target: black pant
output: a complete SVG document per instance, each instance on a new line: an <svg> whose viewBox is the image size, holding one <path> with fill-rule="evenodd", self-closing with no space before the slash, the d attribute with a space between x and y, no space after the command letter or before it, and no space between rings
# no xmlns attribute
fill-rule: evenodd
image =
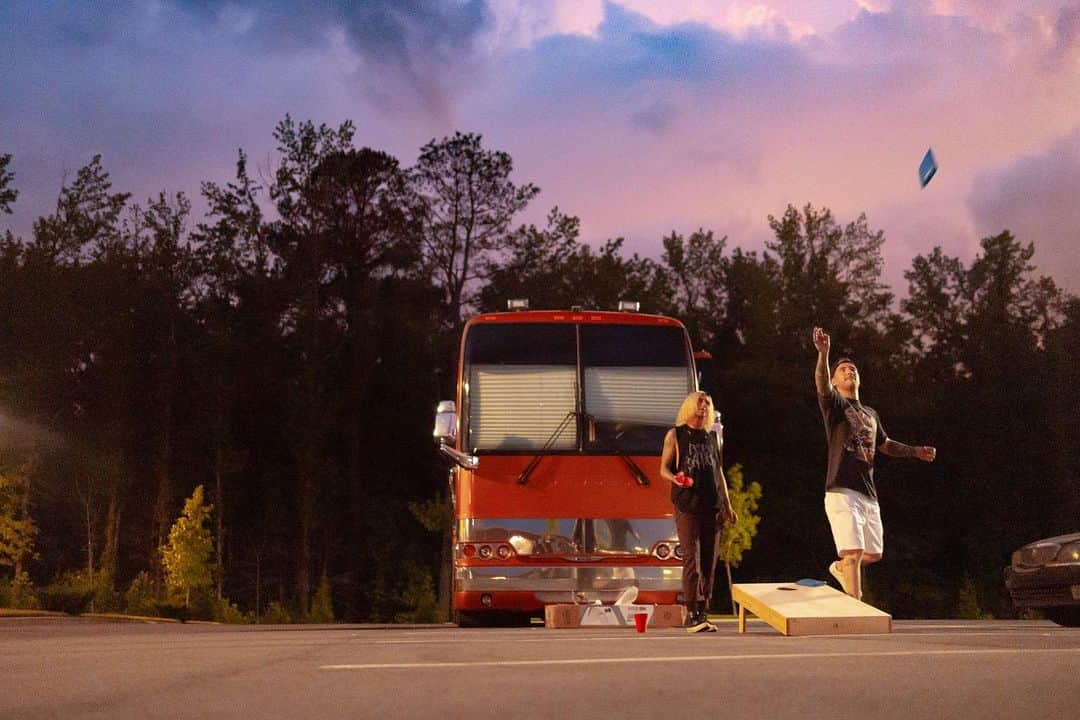
<svg viewBox="0 0 1080 720"><path fill-rule="evenodd" d="M718 527L716 511L712 510L701 512L683 512L676 510L675 517L678 536L683 555L682 589L685 603L704 602L707 608L713 590L716 556L717 531Z"/></svg>

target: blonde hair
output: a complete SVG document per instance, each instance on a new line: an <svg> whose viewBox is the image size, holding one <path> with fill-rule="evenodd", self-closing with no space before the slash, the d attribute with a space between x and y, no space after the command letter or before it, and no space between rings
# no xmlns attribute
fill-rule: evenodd
<svg viewBox="0 0 1080 720"><path fill-rule="evenodd" d="M705 397L708 404L708 412L706 422L706 427L711 426L714 418L715 412L714 404L712 398L706 392L696 391L690 393L683 402L677 414L675 424L676 426L686 424L690 417L696 413L697 407L697 402L699 397Z"/></svg>

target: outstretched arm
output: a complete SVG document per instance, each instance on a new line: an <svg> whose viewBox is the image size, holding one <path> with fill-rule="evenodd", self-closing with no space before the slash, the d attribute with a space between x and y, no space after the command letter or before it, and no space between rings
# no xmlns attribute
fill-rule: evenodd
<svg viewBox="0 0 1080 720"><path fill-rule="evenodd" d="M814 327L812 335L813 343L819 352L815 369L815 382L817 393L821 396L830 396L832 387L829 373L829 354L831 341L829 335L820 327Z"/></svg>
<svg viewBox="0 0 1080 720"><path fill-rule="evenodd" d="M662 478L681 487L687 487L693 484L693 480L685 475L684 472L672 473L671 468L675 459L676 451L676 434L674 429L670 429L666 434L663 447L659 472Z"/></svg>
<svg viewBox="0 0 1080 720"><path fill-rule="evenodd" d="M883 454L895 457L902 457L907 458L914 457L927 462L933 462L936 456L936 448L929 446L912 446L890 439L886 439L878 448Z"/></svg>
<svg viewBox="0 0 1080 720"><path fill-rule="evenodd" d="M722 468L719 469L720 485L720 492L722 492L722 506L720 512L720 518L722 523L734 525L738 522L738 517L731 502L726 477Z"/></svg>

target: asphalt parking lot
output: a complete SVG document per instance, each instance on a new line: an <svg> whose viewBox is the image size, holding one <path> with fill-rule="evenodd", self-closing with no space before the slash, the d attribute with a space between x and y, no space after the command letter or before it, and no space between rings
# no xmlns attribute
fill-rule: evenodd
<svg viewBox="0 0 1080 720"><path fill-rule="evenodd" d="M756 619L741 636L734 622L722 622L718 633L688 636L680 629L652 630L640 635L629 629L460 629L450 626L235 626L123 623L77 618L0 619L0 718L373 718L550 717L656 718L675 713L686 716L878 718L1074 718L1080 705L1080 630L1061 628L1045 621L896 621L891 635L784 637Z"/></svg>

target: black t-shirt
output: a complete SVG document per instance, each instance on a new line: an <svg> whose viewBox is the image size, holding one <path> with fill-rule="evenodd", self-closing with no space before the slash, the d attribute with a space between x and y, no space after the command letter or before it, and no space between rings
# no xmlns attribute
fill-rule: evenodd
<svg viewBox="0 0 1080 720"><path fill-rule="evenodd" d="M828 447L828 461L826 481L826 491L842 488L848 488L864 494L875 500L877 496L873 476L873 466L876 448L888 439L877 412L855 400L848 400L833 388L828 396L819 395L818 399L823 416Z"/></svg>
<svg viewBox="0 0 1080 720"><path fill-rule="evenodd" d="M719 495L717 485L721 460L717 440L714 434L704 429L695 429L685 425L676 426L677 466L673 472L683 472L694 481L692 486L684 488L671 483L671 499L676 508L682 512L712 511L718 509Z"/></svg>

